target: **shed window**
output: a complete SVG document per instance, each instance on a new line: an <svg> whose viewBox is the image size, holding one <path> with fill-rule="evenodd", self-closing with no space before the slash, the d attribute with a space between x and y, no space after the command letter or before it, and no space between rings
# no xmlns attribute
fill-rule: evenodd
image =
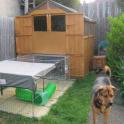
<svg viewBox="0 0 124 124"><path fill-rule="evenodd" d="M65 31L66 30L65 27L65 16L63 15L54 15L56 16L51 16L51 30L54 31Z"/></svg>
<svg viewBox="0 0 124 124"><path fill-rule="evenodd" d="M46 16L35 16L34 19L34 31L47 31L47 23Z"/></svg>

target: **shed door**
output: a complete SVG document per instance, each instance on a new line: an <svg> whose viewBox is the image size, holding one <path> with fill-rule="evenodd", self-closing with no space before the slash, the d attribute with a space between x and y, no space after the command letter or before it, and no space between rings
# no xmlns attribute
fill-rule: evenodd
<svg viewBox="0 0 124 124"><path fill-rule="evenodd" d="M16 50L17 54L24 54L31 53L32 49L32 42L33 26L33 21L32 16L19 16L21 17L16 17L15 23L16 35Z"/></svg>
<svg viewBox="0 0 124 124"><path fill-rule="evenodd" d="M84 47L83 42L83 35L84 31L82 30L84 30L83 26L84 28L83 24L84 26L83 15L81 14L67 14L66 17L66 53L69 54L73 54L71 55L75 54L77 55L84 54L83 45Z"/></svg>
<svg viewBox="0 0 124 124"><path fill-rule="evenodd" d="M71 76L83 76L83 58L84 50L83 46L84 48L83 39L83 29L84 31L83 25L84 21L83 20L83 15L81 14L66 14L66 52L70 57L71 58L70 63L70 72Z"/></svg>
<svg viewBox="0 0 124 124"><path fill-rule="evenodd" d="M19 17L16 17L15 23L16 31L16 36L27 36L28 34L28 36L32 35L33 27L33 21L31 16L23 16Z"/></svg>
<svg viewBox="0 0 124 124"><path fill-rule="evenodd" d="M83 19L83 15L81 14L66 14L66 33L69 34L73 35L78 34L82 35L83 33L83 24L84 20Z"/></svg>

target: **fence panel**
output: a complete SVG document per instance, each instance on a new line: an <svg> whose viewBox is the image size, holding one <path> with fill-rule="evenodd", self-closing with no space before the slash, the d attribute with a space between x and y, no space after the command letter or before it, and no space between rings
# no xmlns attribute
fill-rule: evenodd
<svg viewBox="0 0 124 124"><path fill-rule="evenodd" d="M0 17L0 60L3 60L13 58L15 57L15 42L14 27L14 18L10 17Z"/></svg>

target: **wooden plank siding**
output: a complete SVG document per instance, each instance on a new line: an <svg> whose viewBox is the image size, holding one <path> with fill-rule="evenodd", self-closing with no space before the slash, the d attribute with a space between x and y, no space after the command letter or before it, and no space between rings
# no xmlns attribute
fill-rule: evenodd
<svg viewBox="0 0 124 124"><path fill-rule="evenodd" d="M80 14L76 13L78 14L72 13L74 14L66 14L66 33L69 35L78 35L76 34L81 35L85 34L83 32L83 22L84 22L83 18L83 14Z"/></svg>
<svg viewBox="0 0 124 124"><path fill-rule="evenodd" d="M58 15L62 14L66 14L65 13L63 10L59 9L47 9L45 10L36 10L30 13L30 15L34 15L33 16L38 15L49 14L47 13L54 14L60 14Z"/></svg>
<svg viewBox="0 0 124 124"><path fill-rule="evenodd" d="M16 36L26 36L29 35L27 36L32 35L33 31L33 21L31 16L18 16L20 17L16 17L15 26L16 24Z"/></svg>
<svg viewBox="0 0 124 124"><path fill-rule="evenodd" d="M83 21L84 23L83 19L83 15L82 14L78 14L72 13L74 14L67 14L66 17L66 37L67 49L67 53L70 57L70 75L74 77L74 76L79 77L81 77L83 74L84 65L83 60L84 62L83 58L84 52L83 46L84 48L83 37L83 24L84 26Z"/></svg>
<svg viewBox="0 0 124 124"><path fill-rule="evenodd" d="M66 17L66 36L67 54L83 54L83 32L84 34L83 25L84 25L83 22L84 22L83 19L83 15L81 14L67 14Z"/></svg>
<svg viewBox="0 0 124 124"><path fill-rule="evenodd" d="M85 54L84 51L84 45L83 40L83 36L79 36L75 35L76 36L72 35L66 35L66 39L67 49L67 54L73 54L71 55L76 54Z"/></svg>
<svg viewBox="0 0 124 124"><path fill-rule="evenodd" d="M16 53L19 54L31 54L32 52L32 36L19 36L21 37L16 37Z"/></svg>
<svg viewBox="0 0 124 124"><path fill-rule="evenodd" d="M85 51L84 60L85 66L84 70L85 74L89 71L89 68L91 68L91 63L94 53L93 48L94 50L95 44L95 37L93 36L85 36L84 39L84 53Z"/></svg>
<svg viewBox="0 0 124 124"><path fill-rule="evenodd" d="M81 77L85 75L84 70L84 65L85 67L84 63L85 65L84 60L84 59L83 55L79 55L73 54L75 55L69 55L70 57L70 76L75 77Z"/></svg>
<svg viewBox="0 0 124 124"><path fill-rule="evenodd" d="M52 54L66 54L66 43L65 36L65 32L34 32L33 35L33 46L32 51L33 53L37 53Z"/></svg>

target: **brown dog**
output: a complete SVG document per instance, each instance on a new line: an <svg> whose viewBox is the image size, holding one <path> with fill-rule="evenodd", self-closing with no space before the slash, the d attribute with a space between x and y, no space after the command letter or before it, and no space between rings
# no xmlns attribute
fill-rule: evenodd
<svg viewBox="0 0 124 124"><path fill-rule="evenodd" d="M110 77L106 75L104 75L103 74L99 76L96 79L95 84L93 88L92 103L93 119L93 124L96 124L97 116L98 114L102 113L104 117L104 124L108 124L109 117L110 111L111 113L111 108L113 103L114 95L115 97L115 92L116 88L111 84ZM111 72L110 67L109 69L107 65L106 67L108 68L104 68L104 70L103 68L104 74L106 73L110 73L108 74L111 75Z"/></svg>

